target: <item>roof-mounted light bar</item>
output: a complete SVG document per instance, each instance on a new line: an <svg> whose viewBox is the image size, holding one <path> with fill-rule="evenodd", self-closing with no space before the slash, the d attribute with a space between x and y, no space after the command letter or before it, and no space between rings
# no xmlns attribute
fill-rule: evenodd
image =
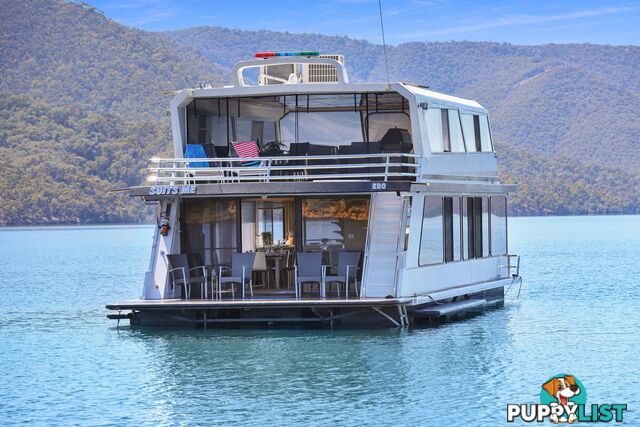
<svg viewBox="0 0 640 427"><path fill-rule="evenodd" d="M297 56L301 56L308 57L319 56L319 51L311 51L289 52L281 52L265 51L263 52L259 52L255 54L255 58L267 58L276 57Z"/></svg>

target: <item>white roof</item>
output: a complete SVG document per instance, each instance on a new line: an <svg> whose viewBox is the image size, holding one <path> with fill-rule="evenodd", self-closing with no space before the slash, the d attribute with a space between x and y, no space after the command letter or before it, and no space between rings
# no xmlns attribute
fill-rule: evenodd
<svg viewBox="0 0 640 427"><path fill-rule="evenodd" d="M426 98L426 102L428 102L446 107L450 107L462 109L466 109L487 114L487 110L476 101L449 95L430 90L426 87L408 83L403 83L404 87L405 87L418 98Z"/></svg>
<svg viewBox="0 0 640 427"><path fill-rule="evenodd" d="M485 114L487 110L475 101L444 94L430 90L422 86L405 83L395 82L390 84L384 83L347 83L343 84L331 83L311 83L283 84L259 86L232 86L184 89L179 91L172 101L173 105L185 106L192 98L200 98L253 97L261 96L323 94L357 93L376 92L397 92L416 104L426 102L437 106L467 110Z"/></svg>

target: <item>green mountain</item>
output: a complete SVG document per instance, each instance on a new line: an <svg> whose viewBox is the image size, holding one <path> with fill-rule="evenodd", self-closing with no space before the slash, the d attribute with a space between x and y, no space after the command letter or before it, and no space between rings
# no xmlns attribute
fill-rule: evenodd
<svg viewBox="0 0 640 427"><path fill-rule="evenodd" d="M163 93L202 81L227 82L232 64L260 50L316 49L326 53L345 53L350 78L355 81L382 81L386 78L381 46L344 37L203 27L165 33L151 33L120 25L86 4L52 0L0 0L0 205L0 224L71 223L141 221L149 219L149 209L110 190L141 183L149 157L168 151L171 137L166 111L170 96ZM389 71L392 79L425 84L436 90L477 100L491 110L494 136L503 180L521 185L509 208L515 214L640 213L640 120L636 119L640 103L640 46L559 45L521 46L493 43L449 42L445 43L409 43L389 47Z"/></svg>
<svg viewBox="0 0 640 427"><path fill-rule="evenodd" d="M0 0L0 195L0 224L91 223L147 221L150 211L142 204L110 190L138 184L144 179L148 158L170 148L170 125L166 112L170 97L162 93L204 80L212 81L226 73L192 50L184 48L164 35L140 31L119 25L85 4L43 0L16 1Z"/></svg>

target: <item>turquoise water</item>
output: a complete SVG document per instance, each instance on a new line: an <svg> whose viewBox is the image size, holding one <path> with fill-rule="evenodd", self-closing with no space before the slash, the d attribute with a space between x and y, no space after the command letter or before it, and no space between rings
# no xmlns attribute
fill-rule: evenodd
<svg viewBox="0 0 640 427"><path fill-rule="evenodd" d="M523 254L524 289L518 302L509 294L505 307L459 322L406 331L390 329L369 330L311 329L173 330L115 329L115 323L106 319L105 303L139 296L151 240L151 227L79 227L0 230L0 425L23 423L38 425L279 425L286 424L397 425L506 425L506 403L537 402L541 384L551 375L562 372L574 373L585 385L590 403L627 403L626 423L639 425L640 383L638 373L640 346L640 262L640 216L614 217L515 218L510 221L511 251Z"/></svg>

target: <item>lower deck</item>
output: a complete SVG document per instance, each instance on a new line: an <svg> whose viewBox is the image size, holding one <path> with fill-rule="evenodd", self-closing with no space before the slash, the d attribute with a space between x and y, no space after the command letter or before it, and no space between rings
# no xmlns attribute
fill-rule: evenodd
<svg viewBox="0 0 640 427"><path fill-rule="evenodd" d="M292 298L285 295L260 295L250 298L208 300L198 299L129 300L110 304L105 307L119 313L107 316L113 319L129 319L132 325L151 326L195 326L206 327L210 324L242 324L306 323L329 324L333 326L335 322L371 326L384 326L407 327L413 320L428 317L437 317L473 309L477 311L487 306L504 300L504 289L500 287L439 301L426 301L415 298L352 298L338 297L322 298L317 295L303 298ZM427 306L432 308L426 311Z"/></svg>
<svg viewBox="0 0 640 427"><path fill-rule="evenodd" d="M349 307L392 306L410 303L411 299L405 298L378 298L356 299L334 298L321 298L315 297L294 299L276 296L239 299L206 300L202 299L194 300L174 299L152 300L132 300L113 303L105 307L110 310L191 310L196 309L200 310L229 308L236 309L267 308L298 308L321 307Z"/></svg>

